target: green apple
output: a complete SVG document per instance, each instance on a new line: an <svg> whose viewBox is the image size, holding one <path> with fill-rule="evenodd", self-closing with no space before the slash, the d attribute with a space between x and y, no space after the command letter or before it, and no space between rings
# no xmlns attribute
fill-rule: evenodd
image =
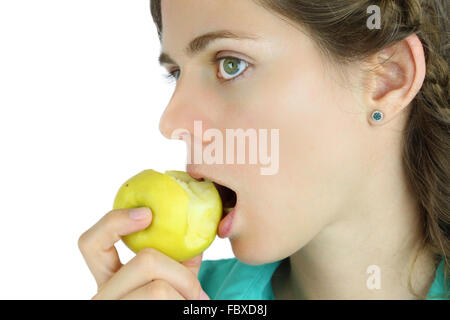
<svg viewBox="0 0 450 320"><path fill-rule="evenodd" d="M145 229L122 237L123 242L136 253L142 249L150 247L158 250L177 261L181 262L197 256L207 248L213 241L217 233L218 225L222 216L222 202L218 191L213 183L209 180L198 181L185 172L181 171L167 171L163 174L151 169L141 172L127 180L119 189L114 201L113 208L116 209L142 207L149 207L152 212L152 223Z"/></svg>

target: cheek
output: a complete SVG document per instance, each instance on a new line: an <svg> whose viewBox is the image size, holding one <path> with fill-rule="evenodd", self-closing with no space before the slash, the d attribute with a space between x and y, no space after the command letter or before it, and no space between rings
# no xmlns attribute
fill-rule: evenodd
<svg viewBox="0 0 450 320"><path fill-rule="evenodd" d="M250 104L251 110L245 117L241 117L241 121L251 123L256 128L279 129L280 152L280 166L279 175L287 177L295 171L298 182L305 183L304 187L310 189L316 185L321 185L322 189L336 180L340 173L348 171L358 157L358 153L360 149L360 134L363 130L354 97L349 91L344 89L330 77L325 75L324 69L314 65L309 68L284 68L282 77L278 77L276 81L266 83L265 87L271 90L260 90L260 96Z"/></svg>
<svg viewBox="0 0 450 320"><path fill-rule="evenodd" d="M303 74L293 72L290 76L284 76L284 80L272 84L272 90L266 90L260 100L259 111L255 110L251 119L259 127L280 128L279 143L279 172L272 176L261 176L257 170L252 172L251 183L247 185L248 197L246 212L244 216L250 227L253 221L259 222L248 230L254 237L265 243L275 243L286 250L293 252L305 244L336 216L353 190L357 189L362 170L360 161L363 157L358 132L361 128L360 116L355 111L356 105L352 96L332 81L319 77L320 72L307 72Z"/></svg>

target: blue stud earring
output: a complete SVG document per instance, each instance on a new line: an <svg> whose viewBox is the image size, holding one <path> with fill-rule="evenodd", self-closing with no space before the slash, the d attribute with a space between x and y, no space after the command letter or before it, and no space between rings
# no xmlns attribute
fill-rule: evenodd
<svg viewBox="0 0 450 320"><path fill-rule="evenodd" d="M383 114L381 111L375 110L372 114L372 119L376 122L380 122L383 118L384 115Z"/></svg>

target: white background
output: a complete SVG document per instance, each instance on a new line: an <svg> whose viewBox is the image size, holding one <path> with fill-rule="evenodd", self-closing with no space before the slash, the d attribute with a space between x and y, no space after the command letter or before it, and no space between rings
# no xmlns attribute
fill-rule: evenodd
<svg viewBox="0 0 450 320"><path fill-rule="evenodd" d="M96 293L96 285L78 249L77 242L80 235L111 209L115 193L125 180L143 170L151 168L160 171L185 169L186 151L184 142L165 139L158 130L159 120L173 92L174 84L163 77L164 70L157 62L160 45L149 7L149 0L0 0L0 227L0 299L89 299ZM203 259L217 259L233 257L229 241L217 238L204 253ZM117 246L124 264L135 255L120 242Z"/></svg>

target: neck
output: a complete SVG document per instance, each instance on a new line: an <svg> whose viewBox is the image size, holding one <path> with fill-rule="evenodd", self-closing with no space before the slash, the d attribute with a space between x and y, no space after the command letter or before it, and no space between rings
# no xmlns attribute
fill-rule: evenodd
<svg viewBox="0 0 450 320"><path fill-rule="evenodd" d="M285 283L291 299L420 299L410 292L408 285L409 273L417 256L411 276L413 292L425 297L434 278L435 263L433 254L428 250L420 251L423 237L423 230L417 205L405 185L402 178L391 175L390 178L372 179L373 184L367 184L363 190L353 196L351 208L339 214L337 219L328 225L306 245L289 257L290 266ZM379 276L371 270L368 274L368 266L375 266ZM372 283L368 278L380 280Z"/></svg>
<svg viewBox="0 0 450 320"><path fill-rule="evenodd" d="M347 229L340 229L342 236L334 238L329 234L323 234L289 258L290 265L289 280L292 292L296 299L418 299L410 292L408 284L411 269L419 249L419 243L405 235L405 242L397 242L395 246L387 240L390 236L386 233L363 231L358 236ZM425 297L433 280L435 266L433 256L428 250L417 256L411 276L411 283L415 293ZM326 232L337 232L338 225ZM348 236L347 241L341 240L344 236ZM379 233L378 242L374 238Z"/></svg>

